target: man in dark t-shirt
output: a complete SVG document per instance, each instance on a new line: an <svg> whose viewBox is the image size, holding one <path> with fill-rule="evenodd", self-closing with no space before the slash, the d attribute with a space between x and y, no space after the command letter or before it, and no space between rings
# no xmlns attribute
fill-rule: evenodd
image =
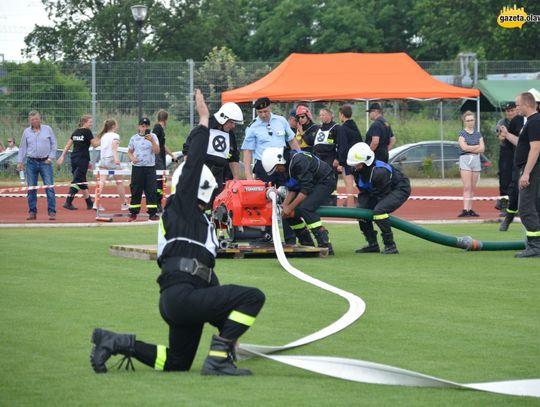
<svg viewBox="0 0 540 407"><path fill-rule="evenodd" d="M373 122L366 134L366 143L375 154L375 159L384 162L388 162L389 157L388 152L395 143L395 138L389 122L382 116L382 108L380 104L376 102L371 104L368 109L369 117Z"/></svg>
<svg viewBox="0 0 540 407"><path fill-rule="evenodd" d="M520 169L519 188L519 204L518 209L522 223L526 230L527 241L525 251L516 254L517 258L534 257L540 257L540 136L540 113L537 112L537 102L531 93L527 92L520 94L516 99L516 105L521 115L528 118L519 135L516 147L515 156L515 164Z"/></svg>
<svg viewBox="0 0 540 407"><path fill-rule="evenodd" d="M88 192L87 173L90 160L89 149L91 145L95 147L99 146L99 141L93 135L90 129L93 124L92 116L88 115L83 115L80 120L79 127L73 133L64 148L63 152L57 161L57 165L62 165L68 150L73 146L73 150L71 154L71 168L73 176L69 192L63 207L69 210L76 210L77 208L73 205L73 201L77 193L81 191L85 200L87 205L87 209L91 210L93 207L93 202Z"/></svg>

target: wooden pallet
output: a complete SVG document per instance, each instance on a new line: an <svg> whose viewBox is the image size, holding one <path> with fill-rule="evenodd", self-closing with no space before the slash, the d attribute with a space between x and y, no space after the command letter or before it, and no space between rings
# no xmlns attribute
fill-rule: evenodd
<svg viewBox="0 0 540 407"><path fill-rule="evenodd" d="M261 258L276 257L274 246L258 245L246 245L230 248L222 249L218 249L218 258ZM154 245L110 245L109 252L111 255L136 259L145 260L157 260L157 247ZM296 246L285 245L284 250L287 257L328 257L328 249L304 246Z"/></svg>

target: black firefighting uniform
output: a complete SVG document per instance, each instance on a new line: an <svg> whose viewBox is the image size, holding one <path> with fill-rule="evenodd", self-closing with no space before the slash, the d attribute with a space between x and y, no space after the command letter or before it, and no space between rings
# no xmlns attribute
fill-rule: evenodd
<svg viewBox="0 0 540 407"><path fill-rule="evenodd" d="M166 170L166 151L165 147L166 139L166 135L163 127L160 123L156 123L153 128L152 133L156 135L158 139L160 148L160 152L155 155L155 170ZM163 175L157 175L156 188L156 201L159 208L163 198Z"/></svg>
<svg viewBox="0 0 540 407"><path fill-rule="evenodd" d="M192 133L192 141L189 158L185 164L174 194L169 197L159 225L158 238L158 264L162 270L157 280L160 287L159 311L162 317L169 326L169 347L136 341L134 358L158 370L173 371L184 371L190 369L198 347L203 327L206 322L218 328L220 336L229 340L236 341L253 323L264 303L266 297L259 289L235 285L220 286L218 279L214 271L217 246L217 239L213 225L198 204L197 198L201 171L203 167L209 136L209 129L199 125ZM194 269L181 271L181 262L195 261L209 273L209 279Z"/></svg>
<svg viewBox="0 0 540 407"><path fill-rule="evenodd" d="M365 166L359 171L354 172L356 184L360 191L358 195L358 208L373 209L373 219L381 231L385 245L393 243L393 236L389 218L389 214L395 211L406 202L411 192L410 181L406 176L393 166L381 161L377 160L370 166ZM376 237L372 221L361 219L359 222L360 229L365 236L368 242L373 242Z"/></svg>
<svg viewBox="0 0 540 407"><path fill-rule="evenodd" d="M333 166L333 162L337 159L337 147L338 141L343 139L342 130L341 126L332 121L329 123L323 123L318 130L312 137L307 137L306 139L308 143L313 145L313 153L318 157L329 165L333 172L335 182L334 186L334 190L337 188L338 172ZM338 197L331 195L326 204L336 206Z"/></svg>
<svg viewBox="0 0 540 407"><path fill-rule="evenodd" d="M87 175L90 159L89 148L91 144L91 141L94 137L90 129L84 128L79 128L71 135L71 139L73 142L73 148L71 156L71 169L73 176L69 192L69 196L72 198L77 194L79 190L84 190L88 189L87 179Z"/></svg>
<svg viewBox="0 0 540 407"><path fill-rule="evenodd" d="M206 154L205 163L210 169L216 179L218 186L216 195L222 191L226 180L230 178L229 164L233 162L238 163L240 158L240 154L234 132L232 130L227 133L222 130L222 127L212 115L209 121L210 137ZM186 156L190 154L190 146L193 140L193 132L191 132L183 146L183 152Z"/></svg>
<svg viewBox="0 0 540 407"><path fill-rule="evenodd" d="M327 163L311 153L295 150L291 150L289 159L287 160L286 171L288 180L286 184L290 191L300 192L308 196L298 205L295 212L298 216L289 219L289 224L293 230L301 230L306 227L311 230L322 227L322 224L317 209L326 202L334 190L335 184L334 171Z"/></svg>
<svg viewBox="0 0 540 407"><path fill-rule="evenodd" d="M515 163L515 146L512 145L512 153L511 155L512 161L510 169L511 169L510 176L511 174L510 182L507 186L507 193L509 198L508 205L506 209L507 214L514 215L518 213L519 188L520 168ZM518 137L524 125L524 116L516 115L510 122L508 126L508 132ZM511 144L506 139L505 143ZM501 171L500 166L498 171Z"/></svg>

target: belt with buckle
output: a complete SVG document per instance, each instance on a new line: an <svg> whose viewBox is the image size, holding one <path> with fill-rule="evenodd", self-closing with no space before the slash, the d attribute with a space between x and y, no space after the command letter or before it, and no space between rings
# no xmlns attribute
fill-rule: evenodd
<svg viewBox="0 0 540 407"><path fill-rule="evenodd" d="M42 162L47 160L50 158L48 157L41 158L35 157L29 157L30 159L38 161L42 161Z"/></svg>
<svg viewBox="0 0 540 407"><path fill-rule="evenodd" d="M213 269L199 262L197 259L193 258L174 257L166 260L161 268L165 272L185 272L192 275L196 276L205 281L210 283L212 275Z"/></svg>

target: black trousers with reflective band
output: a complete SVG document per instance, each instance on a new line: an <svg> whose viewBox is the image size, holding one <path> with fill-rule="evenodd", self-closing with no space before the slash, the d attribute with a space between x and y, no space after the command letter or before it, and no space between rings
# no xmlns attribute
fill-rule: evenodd
<svg viewBox="0 0 540 407"><path fill-rule="evenodd" d="M131 193L130 212L137 215L140 211L140 206L142 198L142 193L144 192L146 199L147 211L149 215L154 215L157 211L156 190L157 178L155 167L139 167L133 166L130 187Z"/></svg>

